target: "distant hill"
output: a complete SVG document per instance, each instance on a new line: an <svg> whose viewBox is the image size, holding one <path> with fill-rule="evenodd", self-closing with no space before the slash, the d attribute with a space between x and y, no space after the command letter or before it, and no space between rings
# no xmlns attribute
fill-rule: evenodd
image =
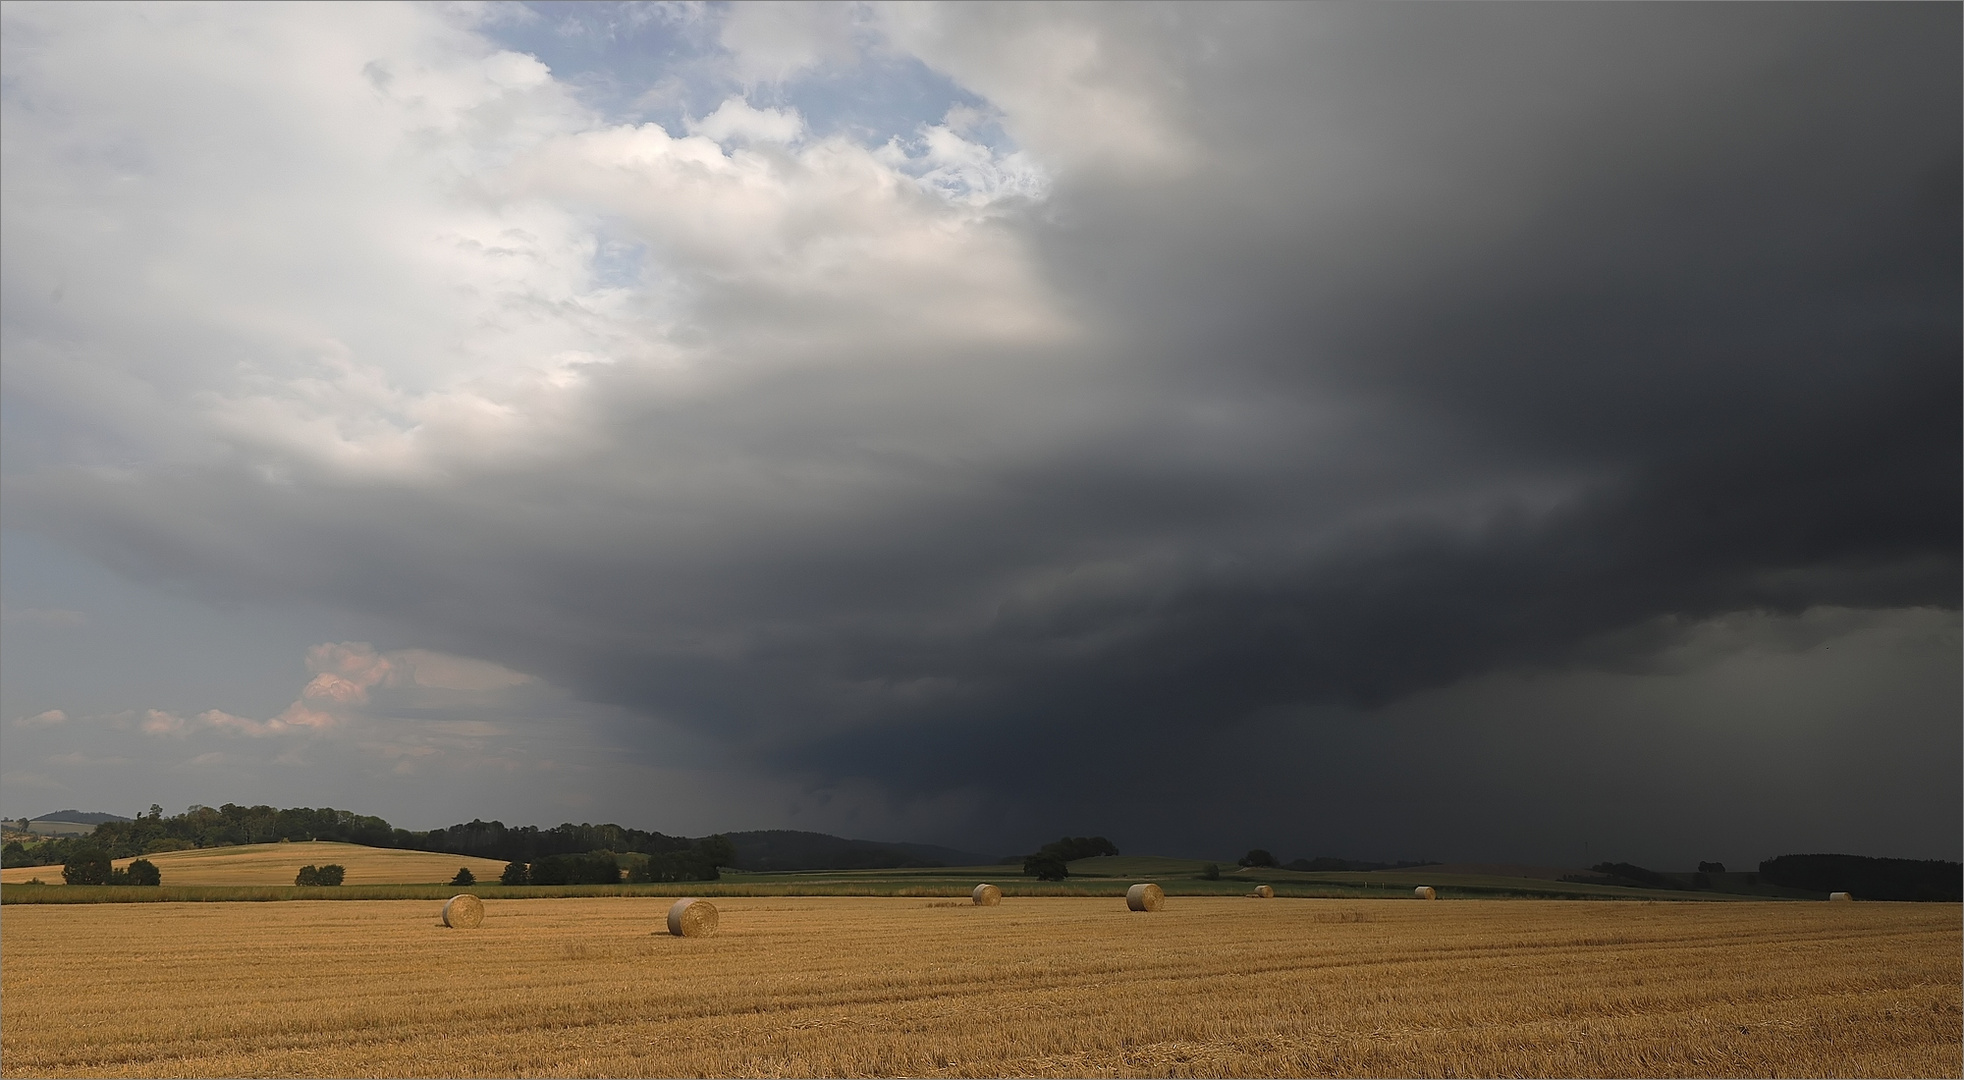
<svg viewBox="0 0 1964 1080"><path fill-rule="evenodd" d="M994 861L985 855L934 845L849 839L826 834L791 830L761 830L725 834L736 848L736 869L761 872L801 870L842 870L984 865Z"/></svg>
<svg viewBox="0 0 1964 1080"><path fill-rule="evenodd" d="M131 818L112 814L71 810L62 810L28 819L34 822L64 822L93 825L111 821L131 821Z"/></svg>
<svg viewBox="0 0 1964 1080"><path fill-rule="evenodd" d="M127 822L133 819L111 814L70 810L63 810L29 819L7 819L7 827L39 835L72 837L89 835L100 824L108 822Z"/></svg>

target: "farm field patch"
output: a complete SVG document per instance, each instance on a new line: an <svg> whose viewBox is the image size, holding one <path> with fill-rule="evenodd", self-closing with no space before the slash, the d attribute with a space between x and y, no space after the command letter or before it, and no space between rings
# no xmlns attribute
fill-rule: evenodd
<svg viewBox="0 0 1964 1080"><path fill-rule="evenodd" d="M449 882L460 867L468 867L479 881L496 882L506 863L484 858L331 842L257 844L165 852L143 856L157 866L166 886L294 886L296 872L304 865L338 864L346 867L346 885ZM18 885L36 877L49 884L61 884L61 866L12 867L0 872L0 882ZM118 859L113 865L124 869L132 859Z"/></svg>
<svg viewBox="0 0 1964 1080"><path fill-rule="evenodd" d="M1012 898L995 908L920 898L719 897L722 932L708 939L675 939L664 933L665 898L622 897L491 901L479 930L443 930L435 901L10 906L0 929L0 1075L601 1076L674 1075L1956 1075L1960 1069L1960 926L1956 905L1782 903L1674 904L1520 901L1264 900L1175 896L1156 914L1131 914L1114 898Z"/></svg>

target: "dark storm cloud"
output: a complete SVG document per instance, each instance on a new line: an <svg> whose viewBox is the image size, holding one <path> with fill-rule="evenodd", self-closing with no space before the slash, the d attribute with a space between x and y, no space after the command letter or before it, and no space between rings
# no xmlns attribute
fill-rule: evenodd
<svg viewBox="0 0 1964 1080"><path fill-rule="evenodd" d="M1565 662L1600 634L1654 617L1817 606L1957 605L1958 162L1957 53L1940 12L1402 10L1357 17L1340 40L1268 40L1264 63L1183 67L1214 164L1157 191L1067 193L1047 240L1056 282L1088 282L1130 330L1122 398L1143 370L1159 395L1069 459L1046 461L992 531L1148 557L1139 574L942 641L825 632L808 647L860 678L944 677L981 690L971 699L902 709L905 721L843 744L837 762L881 770L915 738L925 745L893 774L947 780L1032 758L1066 772L1121 741L1170 743L1286 702L1380 702L1488 669ZM1329 445L1309 404L1356 402L1368 415ZM1325 525L1361 505L1404 500L1411 509L1329 535ZM952 537L930 548L949 561L922 578L974 579L977 571L947 554L980 543ZM947 721L916 729L919 713L946 709ZM655 669L646 686L674 686L676 674ZM1187 426L1211 408L1217 427Z"/></svg>
<svg viewBox="0 0 1964 1080"><path fill-rule="evenodd" d="M1635 630L1737 612L1959 605L1959 10L1954 7L1400 7L1075 10L1154 98L1179 162L1147 167L1093 159L1059 170L1049 196L994 225L1033 245L1042 282L1092 336L910 351L903 335L799 339L820 315L729 279L698 280L697 332L798 361L675 396L628 369L593 374L591 447L550 465L461 468L436 487L268 481L244 465L151 474L134 484L52 472L12 484L15 506L114 565L207 592L312 598L397 620L429 647L488 657L641 713L704 730L769 769L868 780L904 794L964 785L1022 792L1062 819L1140 778L1178 776L1200 749L1281 708L1381 706L1473 677L1540 666L1641 666L1658 642ZM1498 746L1516 737L1498 711L1481 737ZM961 82L965 60L926 55Z"/></svg>

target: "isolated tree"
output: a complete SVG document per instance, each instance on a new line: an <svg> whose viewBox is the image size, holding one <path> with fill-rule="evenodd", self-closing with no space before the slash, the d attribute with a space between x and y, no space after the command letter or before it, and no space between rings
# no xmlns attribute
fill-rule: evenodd
<svg viewBox="0 0 1964 1080"><path fill-rule="evenodd" d="M1202 880L1214 881L1220 879L1220 870L1218 864L1213 862L1209 862L1204 865L1201 871L1200 876Z"/></svg>
<svg viewBox="0 0 1964 1080"><path fill-rule="evenodd" d="M1024 861L1023 873L1027 876L1032 876L1042 880L1060 881L1067 878L1069 873L1065 861L1053 854L1040 852L1026 857Z"/></svg>
<svg viewBox="0 0 1964 1080"><path fill-rule="evenodd" d="M514 861L507 864L502 873L500 879L501 883L507 885L524 885L529 883L529 877L526 864Z"/></svg>
<svg viewBox="0 0 1964 1080"><path fill-rule="evenodd" d="M310 864L300 868L296 876L295 882L296 886L316 886L320 884L319 875L319 867Z"/></svg>
<svg viewBox="0 0 1964 1080"><path fill-rule="evenodd" d="M161 884L161 875L157 867L147 859L138 858L133 860L124 872L128 885L139 886L156 886Z"/></svg>
<svg viewBox="0 0 1964 1080"><path fill-rule="evenodd" d="M1703 874L1718 873L1725 873L1726 871L1724 864L1720 862L1699 862L1697 868L1698 872Z"/></svg>
<svg viewBox="0 0 1964 1080"><path fill-rule="evenodd" d="M476 883L474 875L468 867L461 867L449 884L455 886L470 886Z"/></svg>
<svg viewBox="0 0 1964 1080"><path fill-rule="evenodd" d="M111 860L106 852L96 848L86 848L75 852L63 863L63 878L65 883L71 885L108 885L111 875Z"/></svg>
<svg viewBox="0 0 1964 1080"><path fill-rule="evenodd" d="M1251 849L1237 863L1243 867L1275 867L1277 862L1274 856L1268 851L1264 849Z"/></svg>

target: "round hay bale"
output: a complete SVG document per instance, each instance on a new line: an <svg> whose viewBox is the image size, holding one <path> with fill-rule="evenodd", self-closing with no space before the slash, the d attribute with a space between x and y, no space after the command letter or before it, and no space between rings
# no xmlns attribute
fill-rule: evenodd
<svg viewBox="0 0 1964 1080"><path fill-rule="evenodd" d="M1436 890L1430 886L1419 886L1414 889L1414 894L1416 898L1427 900L1433 900L1437 899Z"/></svg>
<svg viewBox="0 0 1964 1080"><path fill-rule="evenodd" d="M1256 886L1249 896L1256 898L1261 898L1266 899L1273 898L1275 894L1273 887L1269 885L1264 884Z"/></svg>
<svg viewBox="0 0 1964 1080"><path fill-rule="evenodd" d="M484 904L472 894L458 894L447 901L442 910L442 921L444 926L454 928L476 928L482 925L484 917Z"/></svg>
<svg viewBox="0 0 1964 1080"><path fill-rule="evenodd" d="M1829 901L1842 902L1854 901L1851 893L1843 891L1831 892L1829 896Z"/></svg>
<svg viewBox="0 0 1964 1080"><path fill-rule="evenodd" d="M706 901L693 898L684 898L676 901L667 914L667 929L673 936L690 937L704 937L712 935L717 931L719 919L717 909Z"/></svg>
<svg viewBox="0 0 1964 1080"><path fill-rule="evenodd" d="M1139 883L1131 886L1125 894L1128 910L1148 912L1159 910L1164 902L1164 892L1158 885L1150 883Z"/></svg>
<svg viewBox="0 0 1964 1080"><path fill-rule="evenodd" d="M977 885L971 893L973 904L981 906L996 906L1002 901L1002 891L999 887L986 883Z"/></svg>

